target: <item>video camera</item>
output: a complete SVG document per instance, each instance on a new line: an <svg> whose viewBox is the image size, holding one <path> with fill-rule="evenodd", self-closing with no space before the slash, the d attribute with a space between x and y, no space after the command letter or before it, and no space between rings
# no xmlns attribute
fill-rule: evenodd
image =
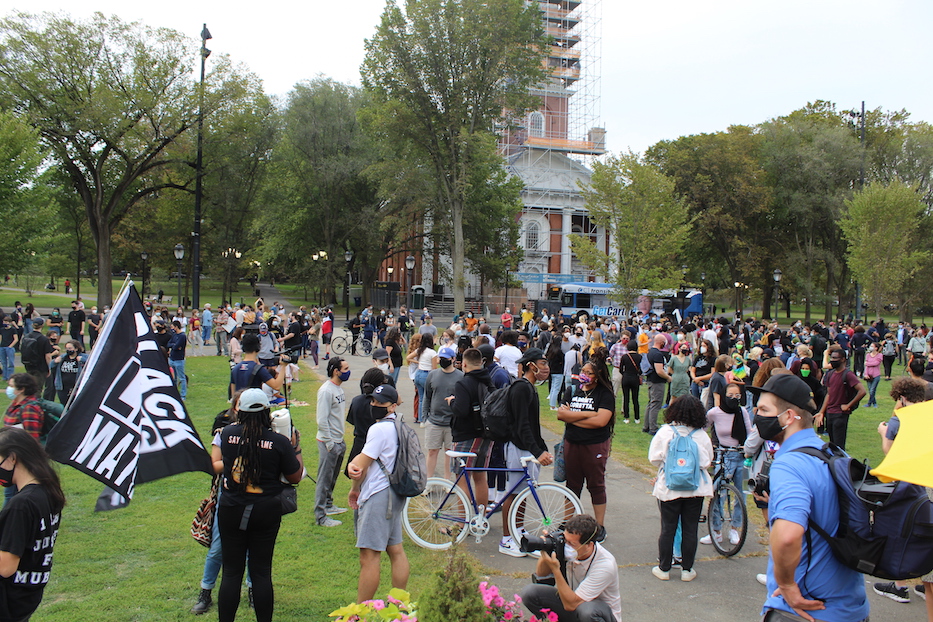
<svg viewBox="0 0 933 622"><path fill-rule="evenodd" d="M280 363L293 363L297 364L301 357L302 353L302 346L299 344L281 352L278 357Z"/></svg>

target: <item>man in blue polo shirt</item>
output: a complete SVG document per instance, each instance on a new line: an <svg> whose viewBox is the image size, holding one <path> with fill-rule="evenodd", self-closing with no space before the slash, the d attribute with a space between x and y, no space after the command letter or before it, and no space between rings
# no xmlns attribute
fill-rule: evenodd
<svg viewBox="0 0 933 622"><path fill-rule="evenodd" d="M862 574L843 565L835 558L827 542L815 532L810 533L809 543L806 533L810 519L834 534L838 528L839 508L835 483L824 463L817 458L792 450L803 446L822 448L823 442L813 430L813 413L816 409L809 387L802 379L790 374L773 375L763 387L750 389L760 393L755 423L762 438L780 443L770 474L769 518L771 529L767 584L769 596L763 607L764 621L786 620L786 612L792 612L808 620L816 619L828 622L859 622L868 619L869 609Z"/></svg>

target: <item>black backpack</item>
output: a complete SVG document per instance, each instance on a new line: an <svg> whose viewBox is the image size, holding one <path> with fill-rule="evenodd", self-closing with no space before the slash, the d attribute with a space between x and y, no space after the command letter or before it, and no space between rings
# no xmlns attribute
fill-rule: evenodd
<svg viewBox="0 0 933 622"><path fill-rule="evenodd" d="M828 443L821 448L803 447L791 450L815 457L826 463L837 487L840 512L838 528L834 536L811 520L809 526L827 541L838 561L849 568L883 579L896 580L917 578L933 570L933 505L923 487L905 482L884 483L870 474L867 462L857 462L835 445ZM810 529L805 533L810 547Z"/></svg>
<svg viewBox="0 0 933 622"><path fill-rule="evenodd" d="M480 411L483 428L483 438L498 442L511 442L511 416L509 400L509 391L514 383L510 377L509 384L489 392L480 395L481 401Z"/></svg>
<svg viewBox="0 0 933 622"><path fill-rule="evenodd" d="M34 367L41 366L42 358L39 352L39 338L33 333L24 334L20 344L20 351L22 363Z"/></svg>

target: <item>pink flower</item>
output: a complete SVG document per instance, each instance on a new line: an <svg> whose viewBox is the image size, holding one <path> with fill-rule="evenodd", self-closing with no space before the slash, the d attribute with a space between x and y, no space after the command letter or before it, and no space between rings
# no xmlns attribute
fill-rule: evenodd
<svg viewBox="0 0 933 622"><path fill-rule="evenodd" d="M384 609L387 606L383 600L369 600L362 603L362 604L371 606L377 611Z"/></svg>
<svg viewBox="0 0 933 622"><path fill-rule="evenodd" d="M503 619L506 621L509 621L513 619L514 615L511 611L507 611L505 614Z"/></svg>
<svg viewBox="0 0 933 622"><path fill-rule="evenodd" d="M505 600L500 596L496 596L493 601L494 606L500 608L504 606L505 604Z"/></svg>

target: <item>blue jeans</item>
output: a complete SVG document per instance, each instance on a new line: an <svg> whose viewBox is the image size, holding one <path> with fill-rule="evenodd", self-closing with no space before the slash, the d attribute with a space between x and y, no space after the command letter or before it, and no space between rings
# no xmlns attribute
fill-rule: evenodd
<svg viewBox="0 0 933 622"><path fill-rule="evenodd" d="M551 374L551 386L548 399L549 399L549 404L551 408L557 408L559 400L562 394L564 387L564 374Z"/></svg>
<svg viewBox="0 0 933 622"><path fill-rule="evenodd" d="M427 377L429 373L427 370L422 370L418 369L415 375L414 381L417 391L419 399L419 408L417 420L420 423L423 419L423 414L425 398L425 385Z"/></svg>
<svg viewBox="0 0 933 622"><path fill-rule="evenodd" d="M392 377L394 384L395 382L395 386L398 386L398 379L400 372L401 368L396 366L390 374L388 374Z"/></svg>
<svg viewBox="0 0 933 622"><path fill-rule="evenodd" d="M210 340L211 335L212 331L212 323L206 323L202 325L202 340L206 345Z"/></svg>
<svg viewBox="0 0 933 622"><path fill-rule="evenodd" d="M731 476L733 482L740 492L744 492L745 473L744 462L744 455L740 452L727 452L724 457L725 476ZM713 505L711 516L710 518L712 530L716 532L721 532L723 527L722 508L722 499L720 496L719 503ZM732 528L737 529L741 528L741 516L734 512L731 520ZM744 502L744 494L740 501ZM723 537L728 537L724 533Z"/></svg>
<svg viewBox="0 0 933 622"><path fill-rule="evenodd" d="M14 372L15 351L13 347L0 347L0 370L2 370L3 380L8 381Z"/></svg>
<svg viewBox="0 0 933 622"><path fill-rule="evenodd" d="M877 406L876 395L876 391L882 377L879 375L868 381L868 390L869 398L867 406Z"/></svg>
<svg viewBox="0 0 933 622"><path fill-rule="evenodd" d="M173 360L169 359L169 364L175 374L175 382L180 394L180 397L185 401L187 394L187 381L185 373L185 360Z"/></svg>
<svg viewBox="0 0 933 622"><path fill-rule="evenodd" d="M212 536L211 545L207 554L205 561L203 576L201 582L201 589L211 590L215 587L217 578L220 572L222 565L222 546L219 525L217 518L215 508L215 515L212 527ZM251 581L248 571L246 581L248 586L251 586ZM222 493L222 489L218 496L218 502Z"/></svg>

